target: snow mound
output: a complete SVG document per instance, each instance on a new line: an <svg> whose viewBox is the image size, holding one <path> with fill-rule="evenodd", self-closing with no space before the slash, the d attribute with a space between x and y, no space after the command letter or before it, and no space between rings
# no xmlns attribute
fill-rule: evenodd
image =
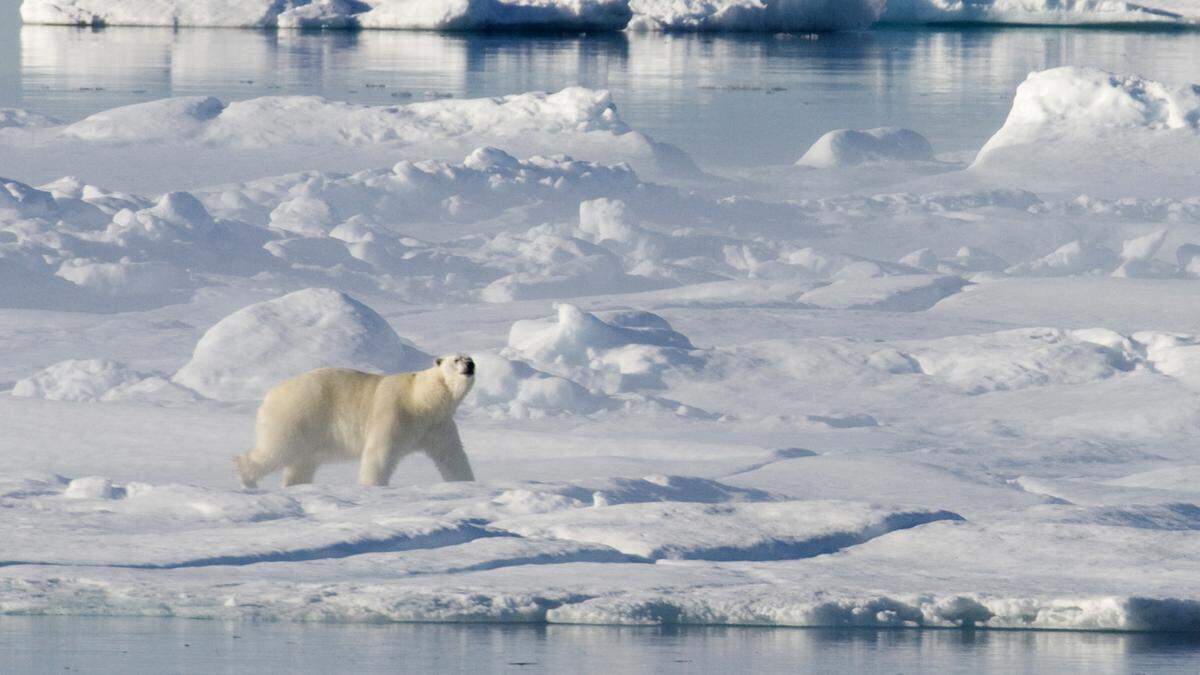
<svg viewBox="0 0 1200 675"><path fill-rule="evenodd" d="M9 108L0 108L0 129L11 128L39 128L53 126L60 124L57 120L35 113L21 109Z"/></svg>
<svg viewBox="0 0 1200 675"><path fill-rule="evenodd" d="M934 151L927 139L917 132L908 129L893 127L884 127L866 130L856 130L844 129L828 132L815 142L796 163L797 165L821 168L844 167L886 161L908 162L917 161L934 161Z"/></svg>
<svg viewBox="0 0 1200 675"><path fill-rule="evenodd" d="M396 335L387 322L373 310L343 293L327 289L310 288L248 306L224 318L209 329L197 344L191 360L176 373L173 380L212 399L231 401L257 400L272 386L287 378L318 367L343 367L385 373L426 369L430 364L430 357Z"/></svg>
<svg viewBox="0 0 1200 675"><path fill-rule="evenodd" d="M1200 11L1183 4L1149 0L1138 2L1125 2L1118 0L889 0L880 20L886 23L972 23L1050 25L1131 24L1169 24L1192 23L1200 19Z"/></svg>
<svg viewBox="0 0 1200 675"><path fill-rule="evenodd" d="M360 242L404 226L433 222L473 223L501 217L508 211L518 209L533 223L571 217L581 201L611 194L635 196L642 192L661 192L642 182L627 165L606 165L559 156L519 159L495 147L485 146L473 149L462 161L400 161L391 168L356 172L352 174L305 172L215 188L196 193L212 214L302 236L332 236L348 242Z"/></svg>
<svg viewBox="0 0 1200 675"><path fill-rule="evenodd" d="M1177 253L1177 263L1172 263L1155 258L1167 238L1167 229L1157 229L1145 235L1122 241L1120 254L1097 243L1078 240L1067 243L1050 253L1034 260L1009 267L1004 273L1013 276L1050 277L1057 276L1106 275L1125 278L1166 278L1189 275L1190 258L1187 254L1189 244L1181 246Z"/></svg>
<svg viewBox="0 0 1200 675"><path fill-rule="evenodd" d="M884 311L914 312L928 309L943 299L961 290L967 283L962 277L915 274L911 275L858 279L846 279L800 294L797 302L827 309L860 309Z"/></svg>
<svg viewBox="0 0 1200 675"><path fill-rule="evenodd" d="M12 391L14 396L62 401L96 401L104 399L113 390L124 385L132 385L148 378L147 374L138 372L123 364L106 359L68 360L52 365L30 377L17 381Z"/></svg>
<svg viewBox="0 0 1200 675"><path fill-rule="evenodd" d="M890 532L940 520L962 520L958 515L944 511L898 511L854 502L789 501L736 503L713 505L679 502L627 504L519 517L494 522L492 526L526 537L549 537L605 545L627 554L650 560L776 560L806 558L833 552ZM705 523L704 529L680 527L680 523Z"/></svg>
<svg viewBox="0 0 1200 675"><path fill-rule="evenodd" d="M571 86L555 93L534 92L482 99L426 101L397 106L370 106L333 101L313 96L269 96L224 103L212 97L170 98L106 110L60 129L63 138L103 144L197 143L210 147L253 149L285 145L391 146L408 150L405 156L423 158L462 154L487 143L511 153L523 155L566 153L591 160L613 163L623 161L665 173L698 173L696 165L680 150L631 129L621 119L608 91Z"/></svg>
<svg viewBox="0 0 1200 675"><path fill-rule="evenodd" d="M536 227L524 236L504 234L496 236L485 249L490 258L507 257L524 269L496 280L481 290L480 299L490 303L501 303L534 299L568 298L588 295L631 292L659 288L666 284L659 281L626 273L622 259L608 249L577 238L549 234Z"/></svg>
<svg viewBox="0 0 1200 675"><path fill-rule="evenodd" d="M590 388L612 393L642 389L659 389L665 386L662 379L671 369L697 365L699 361L693 346L686 336L673 330L665 319L649 312L631 311L610 312L602 318L570 304L562 303L557 306L557 315L545 319L516 321L510 329L506 353L524 358L539 368L579 382Z"/></svg>
<svg viewBox="0 0 1200 675"><path fill-rule="evenodd" d="M438 30L482 30L504 28L551 28L573 30L618 30L624 27L631 15L627 0L473 0L469 3L450 0L299 0L283 3L272 0L165 0L154 2L143 0L25 0L20 8L23 21L29 24L240 27L321 28L372 28Z"/></svg>
<svg viewBox="0 0 1200 675"><path fill-rule="evenodd" d="M1094 68L1068 66L1032 73L1018 88L1009 114L1002 128L990 138L978 154L977 164L1001 148L1067 139L1180 130L1200 131L1200 85L1170 85L1133 76L1118 75Z"/></svg>
<svg viewBox="0 0 1200 675"><path fill-rule="evenodd" d="M682 31L729 31L818 32L865 27L877 20L883 10L884 0L632 0L630 5L636 15L628 27L632 30Z"/></svg>
<svg viewBox="0 0 1200 675"><path fill-rule="evenodd" d="M601 409L607 404L605 397L598 396L573 381L536 370L524 362L511 360L491 354L481 353L472 355L477 365L476 383L467 402L468 407L482 410L496 417L535 418L558 414L588 414Z"/></svg>
<svg viewBox="0 0 1200 675"><path fill-rule="evenodd" d="M1102 329L1067 331L1056 329L1020 329L975 336L961 336L908 345L898 345L922 373L947 383L968 394L973 394L1038 386L1078 384L1106 379L1134 369L1138 364L1135 345L1124 336Z"/></svg>

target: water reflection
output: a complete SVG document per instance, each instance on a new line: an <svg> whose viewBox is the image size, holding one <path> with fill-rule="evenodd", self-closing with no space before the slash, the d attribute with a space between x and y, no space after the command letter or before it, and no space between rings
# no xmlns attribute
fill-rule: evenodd
<svg viewBox="0 0 1200 675"><path fill-rule="evenodd" d="M265 668L274 672L342 670L351 663L361 670L396 669L415 672L488 672L526 666L538 672L907 672L978 673L1047 672L1077 673L1187 671L1200 655L1200 638L1194 634L1137 634L1001 631L816 629L710 627L617 627L432 624L370 625L243 623L140 618L0 617L0 670L13 673L61 671L65 669L144 671L162 670L204 672L238 663L238 671L255 672Z"/></svg>
<svg viewBox="0 0 1200 675"><path fill-rule="evenodd" d="M789 163L822 132L838 127L909 126L928 134L940 150L975 150L1003 121L1015 86L1032 70L1066 64L1091 65L1165 80L1200 82L1200 33L1113 31L1078 29L898 29L831 35L812 40L795 36L610 34L601 36L453 35L393 31L319 32L137 28L83 29L47 26L0 27L0 55L19 43L19 63L0 63L0 105L14 105L72 120L112 106L167 96L212 94L228 100L267 94L316 94L375 105L420 100L434 93L470 97L559 88L575 84L610 89L630 125L683 147L705 165Z"/></svg>

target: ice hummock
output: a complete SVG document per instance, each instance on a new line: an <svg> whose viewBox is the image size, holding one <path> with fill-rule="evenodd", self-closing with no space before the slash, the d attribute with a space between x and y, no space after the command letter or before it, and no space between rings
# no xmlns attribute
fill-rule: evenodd
<svg viewBox="0 0 1200 675"><path fill-rule="evenodd" d="M235 401L260 399L269 387L287 378L318 367L343 367L376 372L391 373L425 369L431 365L431 357L396 335L388 323L373 310L343 293L327 289L305 289L268 301L248 306L219 321L207 331L197 344L191 360L174 375L174 381L213 399Z"/></svg>
<svg viewBox="0 0 1200 675"><path fill-rule="evenodd" d="M797 165L823 168L853 166L867 163L887 161L934 161L934 151L928 140L915 131L901 128L884 127L865 130L840 129L826 133L812 145L798 161Z"/></svg>

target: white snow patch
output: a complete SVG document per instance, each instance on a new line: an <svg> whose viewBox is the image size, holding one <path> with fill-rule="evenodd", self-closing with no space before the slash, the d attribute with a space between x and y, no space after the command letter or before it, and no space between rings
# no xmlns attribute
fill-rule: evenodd
<svg viewBox="0 0 1200 675"><path fill-rule="evenodd" d="M632 30L682 31L729 31L816 32L865 27L880 17L885 0L631 0L630 5L636 15L628 27Z"/></svg>
<svg viewBox="0 0 1200 675"><path fill-rule="evenodd" d="M148 374L138 372L121 363L105 359L69 360L54 364L31 376L16 382L11 393L15 396L60 401L96 401L104 399L113 390L124 385L133 385L147 378Z"/></svg>
<svg viewBox="0 0 1200 675"><path fill-rule="evenodd" d="M268 301L250 305L224 318L209 329L197 344L191 360L174 375L174 381L213 399L232 401L257 400L272 386L287 378L317 367L342 367L388 373L426 369L430 364L430 357L397 335L383 318L367 306L342 293L327 289L305 289Z"/></svg>
<svg viewBox="0 0 1200 675"><path fill-rule="evenodd" d="M1172 85L1128 75L1118 75L1094 68L1067 66L1032 73L1018 88L1009 115L1001 129L992 136L980 151L976 160L977 165L1001 148L1097 137L1124 137L1136 139L1132 134L1150 134L1175 130L1200 131L1200 85Z"/></svg>
<svg viewBox="0 0 1200 675"><path fill-rule="evenodd" d="M613 393L647 388L658 389L664 386L662 379L671 369L696 365L701 360L692 353L696 350L687 337L673 330L665 319L649 312L631 311L610 312L602 318L570 304L559 303L556 316L538 320L515 321L510 330L507 351L528 360L539 368L570 378L591 388Z"/></svg>
<svg viewBox="0 0 1200 675"><path fill-rule="evenodd" d="M572 30L620 30L631 18L627 0L477 0L462 2L451 0L297 0L286 3L268 0L24 0L21 6L22 20L29 24L238 27L321 28L372 28L428 30L481 30L505 28L552 28Z"/></svg>
<svg viewBox="0 0 1200 675"><path fill-rule="evenodd" d="M1144 0L1137 2L1126 2L1119 0L888 0L881 21L888 23L970 23L1048 25L1181 24L1194 23L1200 20L1200 10L1188 3L1157 0Z"/></svg>
<svg viewBox="0 0 1200 675"><path fill-rule="evenodd" d="M871 163L890 161L909 162L934 160L934 151L928 140L918 133L909 129L893 127L883 127L865 130L842 129L829 132L816 141L796 163L797 165L821 168L845 167Z"/></svg>

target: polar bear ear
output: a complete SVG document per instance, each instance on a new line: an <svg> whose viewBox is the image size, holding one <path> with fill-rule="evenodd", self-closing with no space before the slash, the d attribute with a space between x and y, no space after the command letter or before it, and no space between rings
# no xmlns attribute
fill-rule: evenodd
<svg viewBox="0 0 1200 675"><path fill-rule="evenodd" d="M442 365L443 359L442 357L437 357L435 360L435 365L438 366Z"/></svg>

